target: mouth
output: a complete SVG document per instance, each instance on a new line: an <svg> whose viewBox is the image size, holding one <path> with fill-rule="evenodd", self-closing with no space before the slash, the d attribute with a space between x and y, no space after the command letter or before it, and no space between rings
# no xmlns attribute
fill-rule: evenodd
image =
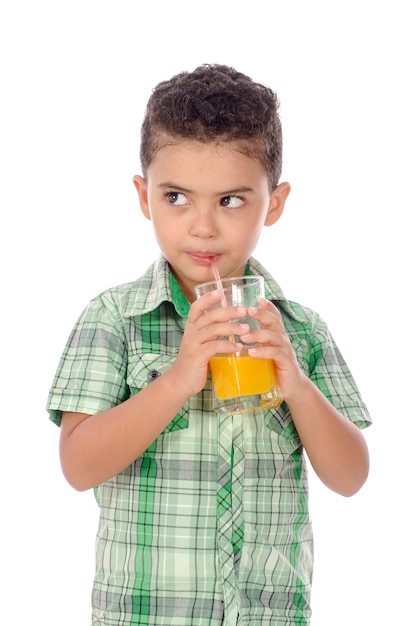
<svg viewBox="0 0 418 626"><path fill-rule="evenodd" d="M218 261L222 254L218 254L206 252L187 252L189 258L199 265L210 265L213 263Z"/></svg>

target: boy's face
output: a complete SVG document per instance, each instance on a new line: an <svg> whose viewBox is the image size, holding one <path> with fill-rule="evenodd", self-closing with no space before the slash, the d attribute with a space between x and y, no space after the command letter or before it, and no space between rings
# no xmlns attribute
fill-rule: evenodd
<svg viewBox="0 0 418 626"><path fill-rule="evenodd" d="M153 223L157 241L185 295L191 301L195 300L194 285L213 279L211 261L216 260L221 277L230 277L243 274L247 261L256 246L263 226L275 223L282 213L285 201L290 190L288 183L282 183L271 193L266 171L258 160L248 157L233 149L232 144L204 144L194 141L184 141L163 146L156 154L147 171L147 181L138 176L134 177L142 211Z"/></svg>

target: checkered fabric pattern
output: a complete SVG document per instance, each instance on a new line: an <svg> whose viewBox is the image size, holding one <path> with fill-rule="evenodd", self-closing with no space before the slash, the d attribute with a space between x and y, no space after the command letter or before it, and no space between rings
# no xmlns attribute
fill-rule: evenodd
<svg viewBox="0 0 418 626"><path fill-rule="evenodd" d="M306 469L301 442L285 402L277 409L232 416L217 415L211 407L212 390L210 376L204 389L192 397L145 453L117 476L95 489L100 512L96 549L96 570L92 598L92 626L164 625L195 626L256 626L261 625L288 626L309 624L313 553ZM94 414L114 406L141 390L175 361L190 306L161 256L138 281L105 291L86 307L67 342L47 401L51 419L59 426L63 410ZM363 429L371 420L353 379L323 320L313 311L287 300L273 278L255 259L250 259L246 272L265 276L266 297L278 305L301 367L340 412Z"/></svg>

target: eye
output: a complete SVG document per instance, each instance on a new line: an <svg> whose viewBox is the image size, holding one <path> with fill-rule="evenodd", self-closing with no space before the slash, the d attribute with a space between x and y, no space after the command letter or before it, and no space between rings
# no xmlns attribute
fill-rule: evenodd
<svg viewBox="0 0 418 626"><path fill-rule="evenodd" d="M237 208L243 204L244 202L242 198L238 196L226 196L222 198L221 199L220 204L224 207L233 208Z"/></svg>
<svg viewBox="0 0 418 626"><path fill-rule="evenodd" d="M187 199L185 195L179 192L169 192L165 195L169 203L177 206L186 204L187 203Z"/></svg>

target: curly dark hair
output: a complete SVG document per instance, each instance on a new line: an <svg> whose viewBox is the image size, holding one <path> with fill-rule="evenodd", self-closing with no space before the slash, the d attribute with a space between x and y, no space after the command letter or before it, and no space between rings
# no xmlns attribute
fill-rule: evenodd
<svg viewBox="0 0 418 626"><path fill-rule="evenodd" d="M148 102L142 126L140 156L142 170L145 177L149 165L159 149L171 141L188 140L193 139L204 143L213 142L233 142L238 150L249 157L258 159L266 169L272 189L279 183L282 166L282 130L278 111L280 104L276 94L271 89L228 66L216 64L203 64L191 72L181 72L170 79L159 83L153 90Z"/></svg>

